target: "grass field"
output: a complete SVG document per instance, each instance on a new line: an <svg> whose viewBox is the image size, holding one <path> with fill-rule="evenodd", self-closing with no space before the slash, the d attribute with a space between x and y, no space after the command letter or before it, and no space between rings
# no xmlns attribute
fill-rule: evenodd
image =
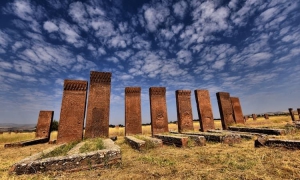
<svg viewBox="0 0 300 180"><path fill-rule="evenodd" d="M3 179L273 179L300 179L300 165L299 150L294 151L283 149L261 148L254 148L254 140L244 141L240 144L228 145L217 143L208 143L203 147L195 147L179 148L171 146L164 146L161 148L150 149L142 152L135 151L124 142L124 128L110 128L110 136L118 135L118 140L115 142L122 148L122 166L103 170L95 169L71 173L59 172L52 172L40 174L16 176L8 174L8 170L12 164L28 156L50 147L54 145L43 144L19 148L14 148L4 149L4 144L8 142L12 142L34 138L34 133L21 133L17 134L13 133L10 134L6 133L0 135L0 177ZM270 127L283 128L291 119L287 116L272 117L268 120L259 117L256 122L250 118L245 126L254 127ZM300 133L296 132L279 138L300 139ZM143 134L150 135L150 126L143 126ZM169 124L169 130L177 130L176 124ZM56 138L57 132L51 132L51 140ZM216 128L221 128L220 121L215 121ZM194 123L195 130L199 130L199 123Z"/></svg>

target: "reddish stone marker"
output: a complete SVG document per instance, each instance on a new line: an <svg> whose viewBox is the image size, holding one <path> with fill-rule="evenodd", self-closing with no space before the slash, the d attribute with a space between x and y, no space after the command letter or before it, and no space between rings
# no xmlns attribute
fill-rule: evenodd
<svg viewBox="0 0 300 180"><path fill-rule="evenodd" d="M264 114L264 118L267 119L269 119L269 115L268 114Z"/></svg>
<svg viewBox="0 0 300 180"><path fill-rule="evenodd" d="M293 112L293 108L290 108L288 109L291 117L292 121L295 121L294 113Z"/></svg>
<svg viewBox="0 0 300 180"><path fill-rule="evenodd" d="M252 114L253 121L254 120L258 119L257 118L257 115L256 114Z"/></svg>
<svg viewBox="0 0 300 180"><path fill-rule="evenodd" d="M230 98L231 100L233 110L233 114L235 122L236 123L240 124L244 124L245 123L242 110L239 98L237 97L232 97Z"/></svg>
<svg viewBox="0 0 300 180"><path fill-rule="evenodd" d="M74 141L81 141L83 137L83 129L86 105L86 99L88 82L80 80L64 80L64 88L62 100L61 110L58 130L57 143L66 143Z"/></svg>
<svg viewBox="0 0 300 180"><path fill-rule="evenodd" d="M142 134L142 128L141 109L141 88L139 87L126 87L125 90L125 136L138 134Z"/></svg>
<svg viewBox="0 0 300 180"><path fill-rule="evenodd" d="M168 129L168 118L166 100L166 88L164 87L150 87L149 90L150 107L151 121L151 126L152 136L155 136L153 135L166 132L170 131Z"/></svg>
<svg viewBox="0 0 300 180"><path fill-rule="evenodd" d="M297 110L299 118L300 121L300 108L297 109Z"/></svg>
<svg viewBox="0 0 300 180"><path fill-rule="evenodd" d="M246 122L247 121L249 117L248 116L244 116L244 121Z"/></svg>
<svg viewBox="0 0 300 180"><path fill-rule="evenodd" d="M36 129L36 138L50 138L51 129L51 125L53 121L53 119L54 111L45 111L41 110L39 114L38 121Z"/></svg>
<svg viewBox="0 0 300 180"><path fill-rule="evenodd" d="M210 130L215 129L214 125L214 121L212 107L210 99L210 95L208 90L196 90L194 91L196 100L198 114L200 125L201 131L204 132L208 130Z"/></svg>
<svg viewBox="0 0 300 180"><path fill-rule="evenodd" d="M86 120L85 137L87 138L104 137L108 137L109 135L109 122L110 104L111 82L111 73L109 72L101 72L91 71L90 74L90 82L88 100L87 113Z"/></svg>
<svg viewBox="0 0 300 180"><path fill-rule="evenodd" d="M193 124L193 120L191 104L191 91L189 90L177 90L176 93L176 98L177 112L178 130L181 134L181 132L193 131L194 129Z"/></svg>
<svg viewBox="0 0 300 180"><path fill-rule="evenodd" d="M226 92L220 92L216 93L216 94L218 102L219 109L222 126L223 131L224 130L227 130L229 126L235 123L233 115L233 110L230 97L230 94Z"/></svg>

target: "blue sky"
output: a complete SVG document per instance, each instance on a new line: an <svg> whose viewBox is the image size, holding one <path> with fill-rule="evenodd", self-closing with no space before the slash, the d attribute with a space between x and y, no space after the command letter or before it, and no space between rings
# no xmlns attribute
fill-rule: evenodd
<svg viewBox="0 0 300 180"><path fill-rule="evenodd" d="M176 121L175 89L209 89L215 118L219 117L215 92L224 91L240 98L244 114L258 113L285 110L290 107L296 108L300 106L299 96L300 82L300 1L268 0L233 0L229 1L215 0L167 1L115 0L66 1L52 0L43 1L23 0L7 1L1 0L0 5L0 123L8 122L15 123L36 123L39 110L55 110L55 119L59 120L63 83L63 79L82 79L89 80L89 70L112 72L112 83L110 124L124 124L124 88L128 86L142 86L142 123L150 122L150 114L148 89L152 86L165 86L167 90L167 101L169 121ZM198 118L195 102L194 93L192 93L193 117Z"/></svg>

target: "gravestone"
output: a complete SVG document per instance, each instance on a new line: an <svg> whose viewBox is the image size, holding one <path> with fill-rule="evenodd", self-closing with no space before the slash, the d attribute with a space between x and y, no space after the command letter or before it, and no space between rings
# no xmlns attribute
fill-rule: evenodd
<svg viewBox="0 0 300 180"><path fill-rule="evenodd" d="M168 132L168 118L166 100L166 88L164 87L151 87L149 88L150 104L151 124L151 126L152 136L154 136L156 134Z"/></svg>
<svg viewBox="0 0 300 180"><path fill-rule="evenodd" d="M141 110L141 88L139 87L126 87L125 90L125 136L129 135L142 134L142 129Z"/></svg>
<svg viewBox="0 0 300 180"><path fill-rule="evenodd" d="M232 97L230 98L231 100L233 110L233 114L235 122L236 123L240 124L244 124L245 123L243 115L241 106L240 101L238 97Z"/></svg>
<svg viewBox="0 0 300 180"><path fill-rule="evenodd" d="M290 108L288 109L291 117L292 121L295 121L294 113L293 112L293 108Z"/></svg>
<svg viewBox="0 0 300 180"><path fill-rule="evenodd" d="M177 112L178 130L180 133L183 132L192 131L194 130L193 125L193 120L191 102L191 91L189 90L177 90L176 93L176 98Z"/></svg>
<svg viewBox="0 0 300 180"><path fill-rule="evenodd" d="M297 109L297 110L299 118L300 121L300 108Z"/></svg>
<svg viewBox="0 0 300 180"><path fill-rule="evenodd" d="M58 130L57 143L66 143L74 141L78 141L82 140L83 136L83 129L86 105L86 99L88 82L80 80L64 80L64 88L62 100L61 110Z"/></svg>
<svg viewBox="0 0 300 180"><path fill-rule="evenodd" d="M269 119L269 115L268 114L264 114L264 118L267 119Z"/></svg>
<svg viewBox="0 0 300 180"><path fill-rule="evenodd" d="M246 122L247 121L249 117L248 116L244 116L244 121Z"/></svg>
<svg viewBox="0 0 300 180"><path fill-rule="evenodd" d="M222 126L223 131L228 129L228 126L233 125L235 123L233 115L233 110L231 101L230 96L230 94L226 92L220 92L216 93L216 94L218 102L219 109Z"/></svg>
<svg viewBox="0 0 300 180"><path fill-rule="evenodd" d="M208 90L196 90L194 91L196 100L198 116L199 118L201 131L206 132L204 131L215 129L214 125L214 121L212 107L210 99L210 95Z"/></svg>
<svg viewBox="0 0 300 180"><path fill-rule="evenodd" d="M252 114L253 121L254 120L258 119L257 118L257 115L256 114Z"/></svg>
<svg viewBox="0 0 300 180"><path fill-rule="evenodd" d="M86 120L85 137L87 138L104 137L108 137L109 135L109 122L110 104L111 82L111 73L109 72L101 72L91 71L90 74L90 83L88 99L87 113Z"/></svg>
<svg viewBox="0 0 300 180"><path fill-rule="evenodd" d="M50 138L51 128L51 127L53 120L54 111L45 111L41 110L39 114L38 121L36 129L36 138Z"/></svg>

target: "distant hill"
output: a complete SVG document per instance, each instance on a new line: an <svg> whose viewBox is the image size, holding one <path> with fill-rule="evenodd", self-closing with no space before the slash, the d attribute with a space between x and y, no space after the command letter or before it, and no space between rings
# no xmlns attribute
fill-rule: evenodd
<svg viewBox="0 0 300 180"><path fill-rule="evenodd" d="M0 132L13 131L31 131L35 129L36 124L22 124L6 123L0 123Z"/></svg>

